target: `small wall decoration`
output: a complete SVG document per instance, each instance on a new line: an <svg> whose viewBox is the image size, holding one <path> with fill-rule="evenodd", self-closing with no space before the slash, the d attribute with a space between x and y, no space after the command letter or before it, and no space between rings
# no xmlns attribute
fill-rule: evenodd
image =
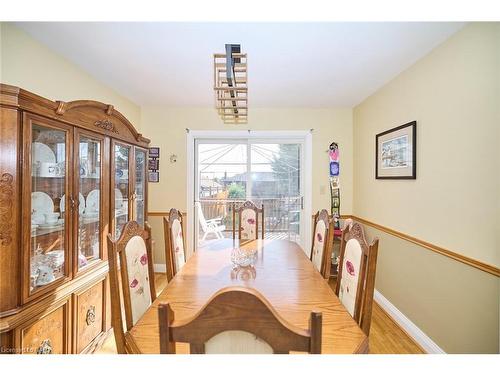
<svg viewBox="0 0 500 375"><path fill-rule="evenodd" d="M159 182L159 159L160 151L159 147L150 147L149 150L148 171L149 169L148 177L148 181L151 182Z"/></svg>
<svg viewBox="0 0 500 375"><path fill-rule="evenodd" d="M149 159L148 164L148 169L154 171L160 170L159 169L159 160L157 159Z"/></svg>
<svg viewBox="0 0 500 375"><path fill-rule="evenodd" d="M339 152L338 143L332 142L329 147L328 151L329 157L329 171L330 179L331 201L331 213L333 216L335 223L335 229L340 229L340 189L339 176L340 172L339 157Z"/></svg>
<svg viewBox="0 0 500 375"><path fill-rule="evenodd" d="M160 156L160 148L158 147L150 147L149 150L149 157L152 158L159 158Z"/></svg>
<svg viewBox="0 0 500 375"><path fill-rule="evenodd" d="M376 179L416 179L416 120L394 128L376 135Z"/></svg>
<svg viewBox="0 0 500 375"><path fill-rule="evenodd" d="M149 182L159 182L159 172L149 172Z"/></svg>

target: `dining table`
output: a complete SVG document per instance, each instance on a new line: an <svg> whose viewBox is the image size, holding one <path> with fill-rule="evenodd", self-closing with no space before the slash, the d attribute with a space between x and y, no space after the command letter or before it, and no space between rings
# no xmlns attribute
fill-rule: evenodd
<svg viewBox="0 0 500 375"><path fill-rule="evenodd" d="M145 313L126 334L127 340L139 353L160 353L158 313L158 304L169 303L175 315L175 319L188 319L194 316L210 299L219 290L226 287L236 286L256 289L269 301L279 315L287 322L303 329L308 329L311 310L320 311L322 315L322 354L347 354L368 352L368 338L345 308L328 283L316 269L299 244L288 240L272 239L244 241L230 239L210 240L193 254L160 294ZM252 265L243 267L237 266L232 262L231 257L239 248L248 251L256 251L256 257ZM176 343L176 353L189 354L189 345L185 343Z"/></svg>

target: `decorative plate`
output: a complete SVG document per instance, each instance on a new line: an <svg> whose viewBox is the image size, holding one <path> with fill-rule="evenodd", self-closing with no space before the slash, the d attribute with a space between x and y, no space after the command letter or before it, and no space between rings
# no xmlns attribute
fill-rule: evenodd
<svg viewBox="0 0 500 375"><path fill-rule="evenodd" d="M86 201L86 208L85 213L99 212L99 208L100 200L99 201L100 195L100 190L96 189L90 192L87 196Z"/></svg>
<svg viewBox="0 0 500 375"><path fill-rule="evenodd" d="M54 203L50 197L50 196L43 192L31 192L31 203L32 217L40 218L40 220L37 219L37 225L41 220L42 217L44 222L45 220L44 214L49 213L54 213Z"/></svg>
<svg viewBox="0 0 500 375"><path fill-rule="evenodd" d="M54 153L51 149L50 147L43 143L37 142L33 142L32 145L32 163L41 162L57 163L56 162L56 157Z"/></svg>
<svg viewBox="0 0 500 375"><path fill-rule="evenodd" d="M81 193L79 193L79 214L81 214L84 212L85 208L85 199ZM60 202L60 210L62 214L65 210L65 194L62 195Z"/></svg>
<svg viewBox="0 0 500 375"><path fill-rule="evenodd" d="M116 188L115 189L115 209L117 210L122 208L124 204L123 200L123 196L120 190Z"/></svg>

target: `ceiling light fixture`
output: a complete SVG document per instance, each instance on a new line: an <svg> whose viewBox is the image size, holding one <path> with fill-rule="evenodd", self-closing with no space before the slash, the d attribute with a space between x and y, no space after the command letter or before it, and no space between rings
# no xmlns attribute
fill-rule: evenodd
<svg viewBox="0 0 500 375"><path fill-rule="evenodd" d="M248 98L247 75L247 55L241 52L241 46L238 44L225 44L226 54L214 54L214 84L216 108L224 123L229 124L242 124L247 123L248 117Z"/></svg>

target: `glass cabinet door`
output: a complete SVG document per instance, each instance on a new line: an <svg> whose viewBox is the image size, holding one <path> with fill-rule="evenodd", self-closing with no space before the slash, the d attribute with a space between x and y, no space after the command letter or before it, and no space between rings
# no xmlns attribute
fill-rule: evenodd
<svg viewBox="0 0 500 375"><path fill-rule="evenodd" d="M113 146L114 179L113 188L114 189L113 193L114 201L112 202L114 221L114 232L115 238L119 238L123 227L129 219L129 207L128 207L130 192L130 184L129 171L131 147L116 143Z"/></svg>
<svg viewBox="0 0 500 375"><path fill-rule="evenodd" d="M134 209L134 218L140 225L144 226L145 218L145 206L146 184L146 151L138 148L135 148L135 168L136 172L135 179Z"/></svg>
<svg viewBox="0 0 500 375"><path fill-rule="evenodd" d="M34 120L30 120L31 125L29 129L31 140L31 171L26 171L27 175L31 174L30 229L30 262L29 266L30 278L29 294L32 294L62 278L69 275L69 268L66 264L69 245L68 222L70 215L66 213L74 206L74 202L66 197L71 197L68 180L68 143L70 130L45 125Z"/></svg>
<svg viewBox="0 0 500 375"><path fill-rule="evenodd" d="M77 164L76 164L79 176L78 183L78 197L79 201L77 217L77 238L76 242L78 258L77 262L79 270L84 268L100 258L101 250L100 232L101 228L100 224L101 212L101 182L102 144L101 140L95 139L82 134L74 145L78 147Z"/></svg>

